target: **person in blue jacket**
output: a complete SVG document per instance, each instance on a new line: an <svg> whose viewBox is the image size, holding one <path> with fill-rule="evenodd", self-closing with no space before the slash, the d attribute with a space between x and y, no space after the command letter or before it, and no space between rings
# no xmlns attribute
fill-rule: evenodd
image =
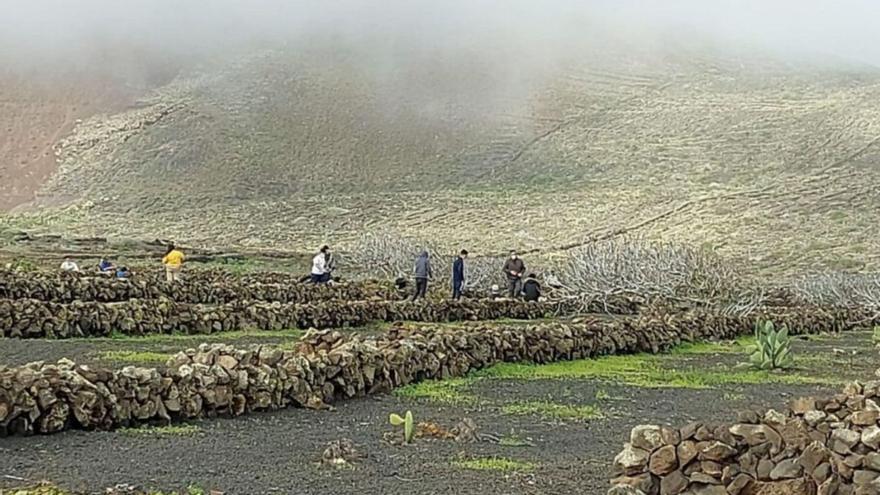
<svg viewBox="0 0 880 495"><path fill-rule="evenodd" d="M468 256L468 251L463 249L454 261L452 271L453 295L453 300L460 300L462 293L462 289L465 282L465 261Z"/></svg>

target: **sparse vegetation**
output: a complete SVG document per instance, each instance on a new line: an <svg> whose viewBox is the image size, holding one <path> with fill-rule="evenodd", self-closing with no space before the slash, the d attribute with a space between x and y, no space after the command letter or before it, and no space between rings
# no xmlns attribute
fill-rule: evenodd
<svg viewBox="0 0 880 495"><path fill-rule="evenodd" d="M768 370L746 370L715 367L711 369L681 368L666 368L661 358L649 355L635 355L631 356L608 356L595 359L553 363L539 366L527 364L503 363L477 373L477 377L503 379L596 379L622 383L633 386L652 388L679 388L702 389L732 384L756 384L772 382L794 384L833 384L843 382L840 378L828 376L822 377L794 373L786 374L773 373Z"/></svg>
<svg viewBox="0 0 880 495"><path fill-rule="evenodd" d="M465 391L474 380L463 378L456 378L445 380L427 380L396 389L393 393L400 397L423 399L441 403L462 405L474 403L477 399Z"/></svg>
<svg viewBox="0 0 880 495"><path fill-rule="evenodd" d="M403 426L403 434L404 442L408 444L413 442L415 430L413 415L411 411L407 411L404 417L398 415L393 413L389 415L389 421L392 426Z"/></svg>
<svg viewBox="0 0 880 495"><path fill-rule="evenodd" d="M130 351L120 350L118 351L104 351L99 354L99 359L106 361L110 361L122 363L138 363L161 364L166 362L174 354L148 351Z"/></svg>
<svg viewBox="0 0 880 495"><path fill-rule="evenodd" d="M749 364L756 369L764 370L787 369L793 366L793 355L791 349L791 339L788 334L788 329L784 326L777 330L771 321L757 323L755 331L755 343L751 349Z"/></svg>
<svg viewBox="0 0 880 495"><path fill-rule="evenodd" d="M573 405L561 404L544 401L529 401L510 404L503 406L502 410L505 414L518 415L537 415L548 419L573 420L591 420L600 419L604 417L597 407L589 405Z"/></svg>
<svg viewBox="0 0 880 495"><path fill-rule="evenodd" d="M136 428L124 428L119 430L119 434L131 436L153 436L160 437L164 436L183 437L196 435L201 432L201 428L195 425L189 424L179 424L177 425L155 426L148 426Z"/></svg>
<svg viewBox="0 0 880 495"><path fill-rule="evenodd" d="M500 457L483 457L465 460L459 460L452 462L456 466L465 469L482 471L519 472L529 472L534 471L537 466L533 463Z"/></svg>
<svg viewBox="0 0 880 495"><path fill-rule="evenodd" d="M746 399L746 397L744 394L735 392L726 392L722 395L722 399L726 401L742 401Z"/></svg>
<svg viewBox="0 0 880 495"><path fill-rule="evenodd" d="M534 446L534 444L521 436L511 433L501 437L499 441L499 445L503 446L512 447L525 447Z"/></svg>

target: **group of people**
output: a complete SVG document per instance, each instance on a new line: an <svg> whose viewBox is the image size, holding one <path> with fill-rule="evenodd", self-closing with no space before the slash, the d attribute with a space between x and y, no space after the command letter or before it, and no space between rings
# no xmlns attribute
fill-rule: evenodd
<svg viewBox="0 0 880 495"><path fill-rule="evenodd" d="M538 301L541 296L541 286L535 274L526 275L525 263L515 251L511 251L510 256L505 262L502 269L507 281L507 298L522 298L527 301ZM308 279L311 283L318 284L332 282L335 268L335 260L328 245L324 245L312 259L312 267ZM429 253L424 249L416 259L414 269L415 289L412 297L413 301L426 297L429 282L434 276ZM460 300L465 291L467 276L466 266L469 252L462 249L452 264L452 300ZM181 250L172 244L167 249L162 259L167 283L179 281L185 256ZM119 279L129 279L133 273L125 266L117 266L105 256L98 262L97 271L101 275L114 276ZM79 266L70 257L66 257L60 267L63 272L80 272ZM498 286L493 284L489 297L493 299L501 298L502 294ZM405 280L397 279L396 286L402 290L406 287Z"/></svg>
<svg viewBox="0 0 880 495"><path fill-rule="evenodd" d="M117 266L108 259L107 257L101 258L97 266L97 273L104 276L113 277L120 279L127 279L132 276L132 272L125 266ZM61 263L60 270L67 272L81 272L79 265L70 257L65 257L64 261Z"/></svg>
<svg viewBox="0 0 880 495"><path fill-rule="evenodd" d="M172 244L168 246L162 262L165 269L166 281L171 282L175 282L179 280L182 267L185 257L182 251L178 249ZM106 257L102 257L97 266L97 273L104 276L113 277L120 279L128 279L133 276L133 272L126 266L118 266ZM70 257L66 257L61 264L60 269L66 272L80 272L80 266Z"/></svg>
<svg viewBox="0 0 880 495"><path fill-rule="evenodd" d="M526 275L526 269L524 261L519 257L516 251L511 251L510 256L505 262L502 269L508 283L507 297L512 299L521 297L527 301L538 301L541 296L541 286L535 274ZM429 282L433 277L433 272L428 251L424 250L416 260L414 269L415 289L412 299L413 301L426 296ZM461 298L466 286L466 261L469 254L467 250L462 250L455 259L452 266L452 299L457 301ZM490 297L496 299L501 297L500 291L497 285L493 285Z"/></svg>
<svg viewBox="0 0 880 495"><path fill-rule="evenodd" d="M508 282L507 293L508 298L522 298L527 301L538 301L541 296L541 286L535 274L526 275L526 269L524 261L519 257L516 251L511 251L510 256L505 262L502 268L504 274ZM314 284L330 283L334 280L333 273L336 268L335 260L329 246L325 245L312 257L312 268L308 277L304 277L301 281L308 281ZM433 279L434 275L429 252L424 249L415 260L413 275L415 286L412 296L413 301L426 297L428 290L429 281ZM452 300L460 300L465 291L467 276L466 266L469 253L464 248L456 257L452 265ZM396 289L402 292L406 290L407 283L405 278L398 278L395 282ZM488 296L493 299L501 298L502 294L498 286L494 285Z"/></svg>

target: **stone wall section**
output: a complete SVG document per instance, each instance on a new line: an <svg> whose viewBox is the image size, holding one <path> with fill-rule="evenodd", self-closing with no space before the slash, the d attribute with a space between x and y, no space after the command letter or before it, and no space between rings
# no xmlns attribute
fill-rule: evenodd
<svg viewBox="0 0 880 495"><path fill-rule="evenodd" d="M170 333L200 334L244 330L278 330L296 328L315 328L319 329L365 325L375 321L392 322L396 321L443 322L507 318L518 319L538 319L564 311L564 304L499 300L429 301L328 301L311 304L252 302L241 301L218 305L208 305L181 303L168 300L130 300L116 303L78 302L63 304L30 299L0 300L0 337L23 338L49 338L104 337L116 332L129 335L140 335Z"/></svg>
<svg viewBox="0 0 880 495"><path fill-rule="evenodd" d="M251 412L289 407L321 407L336 400L385 391L423 380L457 377L502 362L544 363L625 353L660 352L685 342L713 339L729 339L751 332L756 320L771 317L777 322L787 322L797 334L845 330L853 315L839 311L800 308L796 311L781 311L738 317L698 312L676 313L659 312L631 318L592 318L517 326L398 327L376 337L325 330L308 332L293 351L261 346L240 349L224 345L205 345L177 354L162 368L127 367L120 369L89 368L63 359L56 364L32 363L18 368L0 368L0 435L50 433L71 429L109 429L151 422L170 422L220 415L235 416ZM649 472L651 456L666 444L647 447L636 444L628 447L629 456L618 461L629 478L647 480L659 489L662 480ZM726 434L700 429L701 450L720 442L739 453L747 446ZM697 437L680 431L674 447ZM839 415L829 418L829 429L850 417ZM709 479L690 476L699 472L687 470L688 485ZM822 405L832 413L841 409L840 400ZM844 441L849 442L855 433L848 433ZM722 457L729 464L732 457Z"/></svg>

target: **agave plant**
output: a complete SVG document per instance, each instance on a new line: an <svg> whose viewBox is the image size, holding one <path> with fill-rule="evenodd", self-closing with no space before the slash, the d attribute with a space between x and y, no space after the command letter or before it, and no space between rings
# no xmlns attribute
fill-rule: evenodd
<svg viewBox="0 0 880 495"><path fill-rule="evenodd" d="M411 411L407 411L404 417L402 417L394 413L390 414L390 423L394 426L403 426L404 430L404 440L406 444L412 443L415 433L413 416Z"/></svg>
<svg viewBox="0 0 880 495"><path fill-rule="evenodd" d="M784 326L777 330L771 321L757 322L755 330L755 345L752 349L748 364L756 368L765 370L790 368L793 364L793 357L791 349L791 339L788 334L788 329Z"/></svg>

